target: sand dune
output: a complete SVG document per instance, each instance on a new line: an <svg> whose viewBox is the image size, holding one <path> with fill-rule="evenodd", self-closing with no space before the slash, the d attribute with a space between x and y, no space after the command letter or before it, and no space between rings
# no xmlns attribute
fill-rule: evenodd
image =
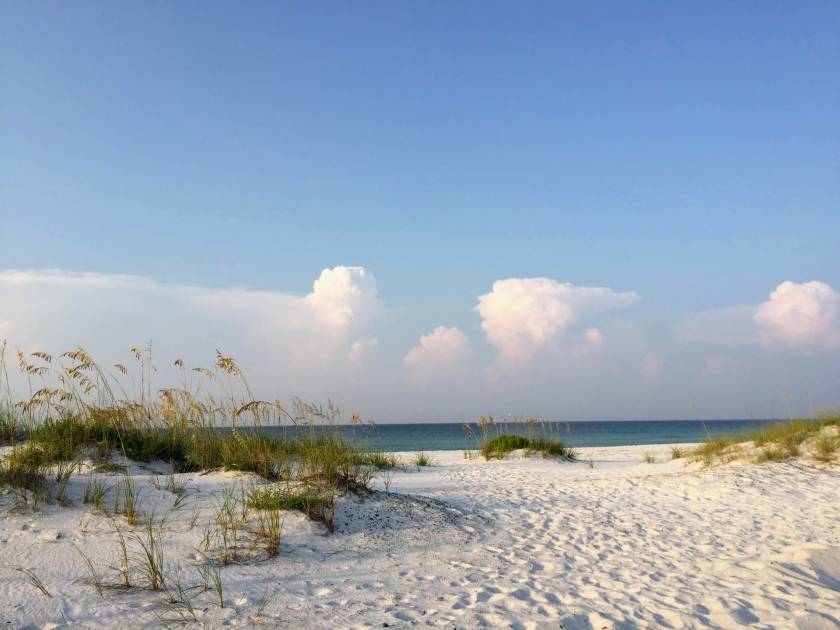
<svg viewBox="0 0 840 630"><path fill-rule="evenodd" d="M500 461L465 460L461 452L430 452L434 467L395 473L388 493L378 492L364 499L348 496L339 501L334 535L294 513L285 517L282 554L271 560L222 568L226 606L222 609L211 593L195 594L195 626L250 625L265 594L274 594L258 619L267 626L329 628L392 627L739 628L840 628L840 470L797 463L756 465L734 464L706 469L669 459L669 446L580 449L581 463L516 458ZM77 499L71 507L44 506L37 512L8 512L9 497L0 497L0 621L10 627L125 627L156 626L171 617L161 603L163 595L149 591L106 589L102 598L89 583L76 545L108 576L115 557L116 537L110 519L90 513ZM198 581L190 564L198 562L202 528L225 486L237 487L246 477L228 473L179 475L187 485L185 506L171 513L164 548L171 573L179 570L185 583ZM144 510L162 513L172 502L172 494L154 488L140 477ZM33 569L53 596L44 597L14 567ZM81 495L84 479L71 479L71 495ZM660 463L642 463L644 453L654 454ZM195 512L200 525L189 527Z"/></svg>

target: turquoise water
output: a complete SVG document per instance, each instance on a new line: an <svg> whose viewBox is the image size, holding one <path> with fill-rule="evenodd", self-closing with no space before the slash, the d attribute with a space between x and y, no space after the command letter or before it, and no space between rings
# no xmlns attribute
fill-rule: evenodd
<svg viewBox="0 0 840 630"><path fill-rule="evenodd" d="M545 428L537 427L536 434L563 440L566 444L576 447L636 445L698 442L714 435L743 433L779 421L767 420L723 420L707 421L689 420L665 421L586 421L555 423L546 423ZM461 450L467 448L475 448L477 440L467 436L463 423L414 423L410 424L379 424L373 427L353 428L349 426L339 426L338 430L346 436L369 448L387 451L406 451ZM529 430L520 424L511 423L494 426L490 434L515 433L528 434ZM293 428L264 427L260 430L274 435L293 434Z"/></svg>

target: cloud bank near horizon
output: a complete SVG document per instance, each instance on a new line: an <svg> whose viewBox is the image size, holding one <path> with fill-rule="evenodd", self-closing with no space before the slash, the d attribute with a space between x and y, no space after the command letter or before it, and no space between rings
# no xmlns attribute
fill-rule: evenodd
<svg viewBox="0 0 840 630"><path fill-rule="evenodd" d="M733 306L703 311L685 316L676 327L677 336L682 340L690 343L737 346L750 345L760 345L767 349L779 349L830 352L840 349L840 294L827 284L817 281L798 283L784 280L770 293L767 300L754 304Z"/></svg>
<svg viewBox="0 0 840 630"><path fill-rule="evenodd" d="M195 365L208 365L217 349L235 356L261 395L298 395L319 399L330 397L381 419L457 418L488 412L532 413L570 418L686 417L689 405L699 399L716 401L709 415L724 416L741 409L761 415L768 406L755 411L765 397L777 401L792 368L819 398L819 404L838 404L837 385L829 376L840 368L840 295L826 283L783 281L762 302L687 314L676 323L673 335L657 338L639 322L631 307L642 299L636 292L576 285L549 278L508 278L495 281L488 292L478 295L475 310L482 335L472 337L456 326L433 325L410 347L400 347L389 341L400 322L389 316L372 271L358 266L338 266L322 271L307 294L162 284L146 277L61 271L0 271L0 337L27 351L44 350L55 352L83 346L104 363L123 360L129 346L150 338L163 362L182 358Z"/></svg>

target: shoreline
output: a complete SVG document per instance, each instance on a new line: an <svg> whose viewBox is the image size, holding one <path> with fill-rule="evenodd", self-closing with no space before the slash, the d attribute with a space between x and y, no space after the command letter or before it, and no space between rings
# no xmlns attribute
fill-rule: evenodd
<svg viewBox="0 0 840 630"><path fill-rule="evenodd" d="M488 440L502 433L546 438L560 441L571 448L582 448L616 446L691 444L706 440L710 436L744 434L776 424L778 421L757 421L750 419L709 421L694 420L664 421L580 421L576 423L554 422L544 425L538 423L533 426L520 422L497 422L486 429ZM464 423L411 423L407 424L379 424L356 427L340 423L334 427L342 437L370 449L387 452L453 450L476 449L482 440L482 431L475 423L469 423L473 434L465 431ZM268 435L284 435L284 427L265 427L261 429ZM329 431L331 427L315 428L316 431ZM288 433L294 436L294 430Z"/></svg>
<svg viewBox="0 0 840 630"><path fill-rule="evenodd" d="M670 449L674 447L689 449L698 446L699 442L672 442L663 444L655 443L612 446L599 446L579 447L571 446L577 455L576 459L565 463L578 463L582 460L592 457L597 454L612 453L628 459L635 455L637 451L644 450L653 451L661 455L668 454L670 459ZM427 450L385 451L399 457L408 457L423 453L431 457L439 456L448 464L455 464L457 459L453 454L459 455L462 461L476 461L465 458L463 454L466 449L449 449ZM499 461L521 458L520 454L515 451L513 456ZM542 455L534 455L530 459L542 459ZM466 450L476 453L478 449L474 448ZM484 461L482 457L476 456L479 460Z"/></svg>

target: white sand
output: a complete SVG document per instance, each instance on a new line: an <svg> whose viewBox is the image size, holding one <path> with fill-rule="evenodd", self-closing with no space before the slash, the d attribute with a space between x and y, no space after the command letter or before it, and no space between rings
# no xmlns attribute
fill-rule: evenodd
<svg viewBox="0 0 840 630"><path fill-rule="evenodd" d="M347 496L339 502L335 535L291 512L284 522L282 553L274 559L222 568L226 608L221 608L211 592L194 595L196 626L250 625L264 593L275 593L259 620L268 627L321 628L441 626L445 627L584 628L685 627L840 628L840 469L801 464L735 464L705 469L669 459L669 446L578 449L581 457L595 464L517 458L501 461L465 460L461 451L429 453L437 466L393 474L389 494L377 493L363 500ZM133 627L161 625L160 615L171 620L159 592L107 589L100 599L74 546L88 554L110 583L115 581L117 540L110 520L81 504L84 477L71 479L72 506L45 505L37 512L9 512L11 498L0 495L0 627ZM225 484L237 488L244 475L178 475L187 485L187 499L170 517L165 552L173 576L179 562L184 585L200 582L193 568L203 530ZM160 514L173 502L173 494L155 489L140 477L144 511ZM14 567L33 569L54 597L43 597ZM194 505L200 509L198 526L190 528ZM654 453L660 463L642 463L644 453Z"/></svg>

